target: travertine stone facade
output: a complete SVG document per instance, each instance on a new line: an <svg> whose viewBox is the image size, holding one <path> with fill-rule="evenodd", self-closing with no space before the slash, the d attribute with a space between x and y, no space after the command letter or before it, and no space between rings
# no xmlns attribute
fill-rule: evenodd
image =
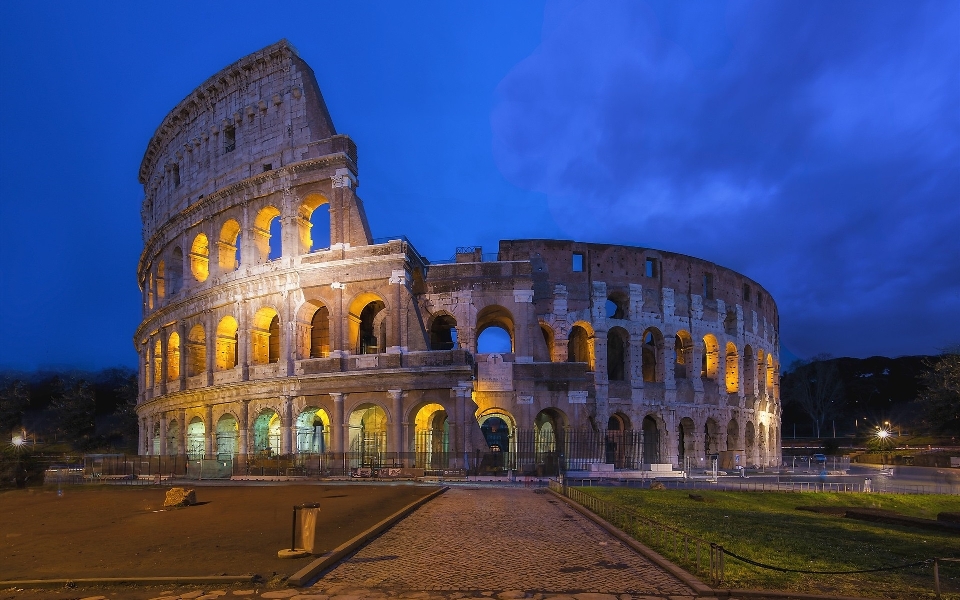
<svg viewBox="0 0 960 600"><path fill-rule="evenodd" d="M744 450L747 464L777 464L780 458L778 318L775 302L759 284L703 259L650 249L547 240L502 240L495 260L475 248L458 248L455 261L431 264L405 239L374 240L358 195L357 148L347 136L337 134L312 72L283 40L220 71L195 90L165 118L151 140L142 163L144 248L138 267L145 317L133 337L140 356L140 441L142 454L230 455L348 453L361 465L376 460L408 465L474 466L491 453L555 453L590 461L586 440L592 430L602 439L599 459L627 469L645 463L699 464L721 450ZM616 453L610 432L633 432L642 449L628 461ZM509 338L509 347L498 353L483 352L483 332L500 328Z"/></svg>

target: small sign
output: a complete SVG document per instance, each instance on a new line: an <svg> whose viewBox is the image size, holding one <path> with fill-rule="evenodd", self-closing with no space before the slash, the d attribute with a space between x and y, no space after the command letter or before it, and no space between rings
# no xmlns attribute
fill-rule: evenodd
<svg viewBox="0 0 960 600"><path fill-rule="evenodd" d="M513 377L513 362L504 362L501 354L489 354L486 361L477 361L478 370L477 391L512 391Z"/></svg>

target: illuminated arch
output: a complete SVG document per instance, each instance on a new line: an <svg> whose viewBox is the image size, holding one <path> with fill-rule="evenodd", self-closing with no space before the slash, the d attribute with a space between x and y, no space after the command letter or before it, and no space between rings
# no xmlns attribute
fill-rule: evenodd
<svg viewBox="0 0 960 600"><path fill-rule="evenodd" d="M296 420L296 442L295 447L297 453L320 454L326 452L329 447L330 423L329 417L324 409L313 406L309 406L302 410Z"/></svg>
<svg viewBox="0 0 960 600"><path fill-rule="evenodd" d="M165 284L165 262L161 259L157 265L157 272L155 280L157 299L163 299L166 293Z"/></svg>
<svg viewBox="0 0 960 600"><path fill-rule="evenodd" d="M153 348L153 385L158 385L163 379L163 361L162 344L161 340L157 339Z"/></svg>
<svg viewBox="0 0 960 600"><path fill-rule="evenodd" d="M386 411L379 405L372 403L363 403L350 412L349 425L348 448L358 459L361 465L368 466L375 466L379 464L381 456L387 450L387 418Z"/></svg>
<svg viewBox="0 0 960 600"><path fill-rule="evenodd" d="M716 380L719 372L719 345L716 338L713 334L706 334L703 339L703 358L702 371L701 376L711 380Z"/></svg>
<svg viewBox="0 0 960 600"><path fill-rule="evenodd" d="M588 323L584 321L577 321L573 325L568 336L568 343L567 362L579 362L586 363L588 371L593 371L595 368L595 332L592 326Z"/></svg>
<svg viewBox="0 0 960 600"><path fill-rule="evenodd" d="M685 379L693 376L693 341L690 333L684 330L679 330L675 336L674 343L675 360L674 369L675 379Z"/></svg>
<svg viewBox="0 0 960 600"><path fill-rule="evenodd" d="M554 353L555 345L555 334L553 328L541 320L539 323L542 337L546 346L547 354L546 358L548 362L553 362L555 359Z"/></svg>
<svg viewBox="0 0 960 600"><path fill-rule="evenodd" d="M303 254L317 249L328 248L330 244L329 231L329 210L316 210L321 207L329 208L329 200L321 194L310 194L304 198L298 210L298 222L300 250ZM315 224L313 219L326 217L326 239L316 239L313 229Z"/></svg>
<svg viewBox="0 0 960 600"><path fill-rule="evenodd" d="M217 326L216 335L216 369L219 371L228 370L237 366L238 362L238 324L235 318L229 315L222 318Z"/></svg>
<svg viewBox="0 0 960 600"><path fill-rule="evenodd" d="M180 335L176 332L172 332L168 339L166 360L167 374L167 380L172 381L178 379L180 375Z"/></svg>
<svg viewBox="0 0 960 600"><path fill-rule="evenodd" d="M348 313L348 332L350 343L356 354L372 354L385 352L386 348L387 323L386 319L387 309L385 301L377 294L370 292L365 292L358 295L351 301Z"/></svg>
<svg viewBox="0 0 960 600"><path fill-rule="evenodd" d="M209 276L209 242L207 236L203 233L198 233L194 239L191 248L190 255L190 262L191 272L195 280L199 282L205 282Z"/></svg>
<svg viewBox="0 0 960 600"><path fill-rule="evenodd" d="M206 356L205 333L203 326L200 324L196 324L190 330L187 336L187 376L195 376L204 373L206 369Z"/></svg>
<svg viewBox="0 0 960 600"><path fill-rule="evenodd" d="M447 466L449 449L449 423L448 414L443 406L437 403L429 403L420 407L416 412L414 419L414 448L416 464L418 468L441 468Z"/></svg>
<svg viewBox="0 0 960 600"><path fill-rule="evenodd" d="M189 458L194 459L201 458L205 456L206 436L206 427L202 418L198 416L194 416L189 422L186 429L186 452Z"/></svg>
<svg viewBox="0 0 960 600"><path fill-rule="evenodd" d="M251 334L252 360L254 364L267 364L279 362L280 335L279 313L273 308L268 306L258 310L254 316Z"/></svg>
<svg viewBox="0 0 960 600"><path fill-rule="evenodd" d="M216 440L217 444L216 453L218 457L229 458L238 453L238 443L239 425L235 415L231 413L224 413L218 420L216 426Z"/></svg>
<svg viewBox="0 0 960 600"><path fill-rule="evenodd" d="M725 381L727 393L735 393L739 391L739 357L736 345L732 342L728 342L725 349L726 359Z"/></svg>
<svg viewBox="0 0 960 600"><path fill-rule="evenodd" d="M509 336L509 348L508 352L513 352L515 348L515 340L514 321L511 312L502 306L498 305L488 305L479 311L477 315L475 334L476 352L481 352L481 346L486 346L492 334L488 334L482 341L481 337L486 330L494 328L500 329ZM489 351L491 349L483 347L483 350Z"/></svg>
<svg viewBox="0 0 960 600"><path fill-rule="evenodd" d="M271 257L276 255L274 245L280 244L280 240L273 241L271 230L274 219L277 219L281 214L278 208L271 205L267 205L258 212L255 218L253 231L254 237L254 242L257 252L257 262L262 263L272 259Z"/></svg>
<svg viewBox="0 0 960 600"><path fill-rule="evenodd" d="M254 436L254 451L256 454L267 455L279 454L281 449L281 432L282 422L279 414L272 409L266 408L261 411L254 420L253 432Z"/></svg>
<svg viewBox="0 0 960 600"><path fill-rule="evenodd" d="M219 266L222 272L230 272L235 270L239 267L240 257L239 241L241 228L240 223L233 219L228 219L221 227L218 243L218 258Z"/></svg>

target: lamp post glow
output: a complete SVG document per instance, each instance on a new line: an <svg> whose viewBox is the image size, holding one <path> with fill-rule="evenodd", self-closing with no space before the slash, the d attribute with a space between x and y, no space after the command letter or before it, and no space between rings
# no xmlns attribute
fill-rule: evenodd
<svg viewBox="0 0 960 600"><path fill-rule="evenodd" d="M876 432L874 435L877 439L879 448L881 453L881 469L885 468L885 454L884 452L887 441L890 437L891 433L889 429L878 427Z"/></svg>

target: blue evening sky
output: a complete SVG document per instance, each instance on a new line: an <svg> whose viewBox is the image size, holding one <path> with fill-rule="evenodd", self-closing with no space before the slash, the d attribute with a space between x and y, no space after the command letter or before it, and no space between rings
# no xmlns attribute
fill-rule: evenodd
<svg viewBox="0 0 960 600"><path fill-rule="evenodd" d="M790 353L806 357L821 352L853 356L920 354L960 341L960 0L920 2L845 1L663 2L326 2L6 3L0 23L0 309L6 342L0 346L0 367L66 365L90 368L137 364L131 337L141 317L135 270L141 247L137 172L147 141L168 111L219 68L285 37L314 69L338 131L352 136L359 148L361 194L375 235L406 234L428 259L448 258L457 246L476 245L495 253L498 239L545 237L649 246L699 256L747 274L771 291L780 308L782 344Z"/></svg>

